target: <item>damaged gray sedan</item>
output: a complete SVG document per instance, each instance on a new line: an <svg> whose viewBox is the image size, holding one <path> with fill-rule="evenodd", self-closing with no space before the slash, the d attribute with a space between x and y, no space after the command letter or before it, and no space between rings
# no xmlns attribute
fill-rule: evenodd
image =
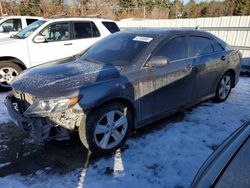
<svg viewBox="0 0 250 188"><path fill-rule="evenodd" d="M132 131L161 118L194 105L210 98L217 102L222 102L226 100L232 89L237 83L239 79L241 56L238 51L230 49L226 43L209 33L197 30L134 30L121 32L109 36L97 43L89 49L78 59L70 58L41 65L25 71L15 79L12 85L12 90L7 97L5 103L10 114L19 127L29 132L34 139L40 141L55 139L60 140L69 138L71 132L78 131L83 145L93 152L104 153L116 150L124 143L128 135Z"/></svg>

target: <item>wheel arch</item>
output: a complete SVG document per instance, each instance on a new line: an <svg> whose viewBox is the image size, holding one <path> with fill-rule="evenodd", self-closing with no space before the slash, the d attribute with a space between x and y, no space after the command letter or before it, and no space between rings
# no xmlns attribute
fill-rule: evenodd
<svg viewBox="0 0 250 188"><path fill-rule="evenodd" d="M22 69L23 70L27 69L27 68L23 62L19 59L14 57L8 56L3 56L5 57L0 57L0 62L3 61L10 61L20 66Z"/></svg>
<svg viewBox="0 0 250 188"><path fill-rule="evenodd" d="M136 109L133 103L128 99L121 97L117 97L115 98L109 99L100 103L92 108L91 108L89 112L95 111L94 110L102 107L103 106L113 103L120 103L126 105L131 111L134 124L133 125L132 129L136 128L135 127L135 124L137 117Z"/></svg>
<svg viewBox="0 0 250 188"><path fill-rule="evenodd" d="M234 89L235 86L236 74L235 70L231 69L229 69L224 73L227 74L225 73L230 73L232 76L232 80L233 78L232 82L232 86Z"/></svg>

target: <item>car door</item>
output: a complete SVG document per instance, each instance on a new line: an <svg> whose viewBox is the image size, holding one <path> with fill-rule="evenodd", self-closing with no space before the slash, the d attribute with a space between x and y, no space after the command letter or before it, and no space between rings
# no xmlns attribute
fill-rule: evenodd
<svg viewBox="0 0 250 188"><path fill-rule="evenodd" d="M58 23L53 23L49 25L38 34L44 36L46 41L42 43L37 43L33 41L35 40L30 40L28 44L30 59L32 63L32 65L36 65L50 61L51 61L75 55L72 45L72 39L71 34L70 23L68 22L56 22Z"/></svg>
<svg viewBox="0 0 250 188"><path fill-rule="evenodd" d="M72 42L75 53L76 54L77 54L83 51L91 46L95 43L102 38L100 33L97 27L94 23L95 22L85 21L77 21L72 23L73 27L74 34L73 35L74 40Z"/></svg>
<svg viewBox="0 0 250 188"><path fill-rule="evenodd" d="M188 47L187 38L184 36L176 36L166 41L159 47L153 52L151 57L158 56L164 56L169 59L169 64L163 67L159 68L149 68L143 67L140 73L140 86L141 97L140 102L141 120L144 120L153 116L162 115L168 112L173 111L186 105L190 102L191 93L192 89L192 69L191 62L188 57Z"/></svg>
<svg viewBox="0 0 250 188"><path fill-rule="evenodd" d="M189 38L192 50L191 55L193 59L193 70L195 73L195 77L193 95L192 94L193 100L201 100L206 97L210 96L214 94L219 81L222 75L226 68L227 64L227 56L226 52L223 48L218 42L211 38L207 36L191 35Z"/></svg>

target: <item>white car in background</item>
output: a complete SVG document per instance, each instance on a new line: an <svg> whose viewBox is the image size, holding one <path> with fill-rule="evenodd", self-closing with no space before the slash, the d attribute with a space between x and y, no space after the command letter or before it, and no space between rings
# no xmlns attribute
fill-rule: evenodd
<svg viewBox="0 0 250 188"><path fill-rule="evenodd" d="M0 90L2 91L10 89L9 83L22 71L27 68L47 62L65 58L78 54L88 48L99 40L112 33L119 31L119 29L115 22L111 20L96 18L58 18L60 19L39 20L31 24L15 35L10 38L0 39Z"/></svg>
<svg viewBox="0 0 250 188"><path fill-rule="evenodd" d="M42 17L26 16L7 16L5 17L0 17L0 38L5 38L17 33L18 32L26 27L32 23L38 20L44 19Z"/></svg>

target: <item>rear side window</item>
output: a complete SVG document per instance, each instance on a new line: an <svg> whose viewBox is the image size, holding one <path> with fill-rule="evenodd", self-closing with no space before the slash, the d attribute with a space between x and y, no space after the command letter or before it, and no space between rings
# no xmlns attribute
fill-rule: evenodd
<svg viewBox="0 0 250 188"><path fill-rule="evenodd" d="M118 26L117 26L115 22L102 22L103 25L112 33L119 32L120 30Z"/></svg>
<svg viewBox="0 0 250 188"><path fill-rule="evenodd" d="M184 59L188 57L188 47L186 37L178 37L174 38L169 41L163 46L158 50L156 52L154 55L155 56L164 56L168 58L170 62L171 61L182 59Z"/></svg>
<svg viewBox="0 0 250 188"><path fill-rule="evenodd" d="M22 28L21 19L9 19L5 21L1 24L0 25L2 28L3 32L16 32L21 30Z"/></svg>
<svg viewBox="0 0 250 188"><path fill-rule="evenodd" d="M195 56L204 55L208 54L213 53L213 47L212 42L209 38L196 36L192 36L194 37L191 37L191 43L193 47L193 55Z"/></svg>
<svg viewBox="0 0 250 188"><path fill-rule="evenodd" d="M224 49L217 41L213 41L214 52L223 51Z"/></svg>
<svg viewBox="0 0 250 188"><path fill-rule="evenodd" d="M90 22L77 22L75 23L74 23L75 39L82 39L86 38L99 37L100 35L100 34L97 28L94 23Z"/></svg>
<svg viewBox="0 0 250 188"><path fill-rule="evenodd" d="M27 26L28 25L29 25L34 22L38 20L36 19L26 19Z"/></svg>

